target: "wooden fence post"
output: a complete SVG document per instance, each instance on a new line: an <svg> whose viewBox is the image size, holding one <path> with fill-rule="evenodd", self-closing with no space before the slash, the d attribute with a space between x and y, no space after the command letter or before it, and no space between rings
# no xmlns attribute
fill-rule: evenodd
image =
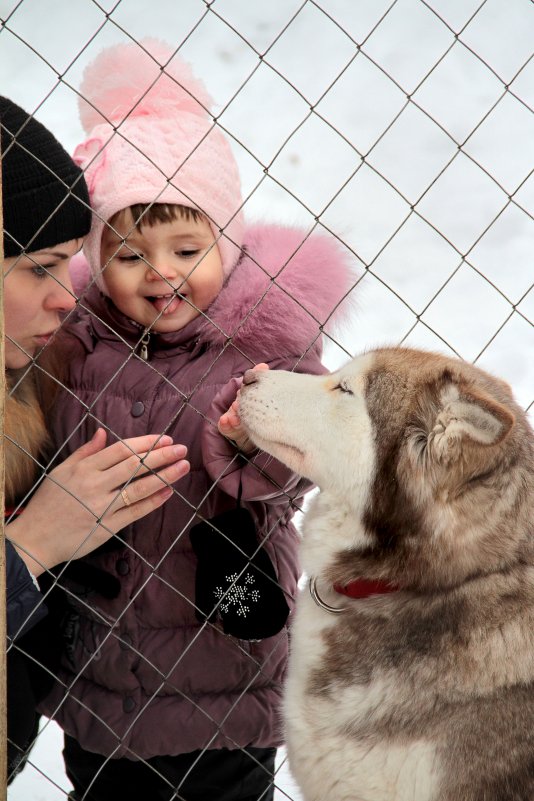
<svg viewBox="0 0 534 801"><path fill-rule="evenodd" d="M2 276L0 282L0 372L1 376L0 407L0 507L1 516L0 531L0 640L2 644L0 651L0 801L5 801L7 794L7 713L6 690L6 580L4 516L4 425L6 384L5 380L4 341L3 286L3 264L4 258L3 235L0 244L0 263L2 267ZM1 170L0 171L0 221L3 228L2 187Z"/></svg>

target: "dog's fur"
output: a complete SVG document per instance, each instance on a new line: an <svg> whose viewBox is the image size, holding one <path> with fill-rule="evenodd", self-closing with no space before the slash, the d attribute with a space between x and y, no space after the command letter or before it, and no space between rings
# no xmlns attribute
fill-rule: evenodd
<svg viewBox="0 0 534 801"><path fill-rule="evenodd" d="M283 372L248 371L240 397L241 417L255 443L319 485L303 523L302 565L328 605L345 608L339 615L320 607L304 589L297 602L285 706L285 721L290 765L307 801L532 801L534 797L534 434L507 384L462 361L410 349L379 349L358 358L334 374L318 377ZM358 600L336 593L333 586L360 578L385 580L400 586L398 591Z"/></svg>

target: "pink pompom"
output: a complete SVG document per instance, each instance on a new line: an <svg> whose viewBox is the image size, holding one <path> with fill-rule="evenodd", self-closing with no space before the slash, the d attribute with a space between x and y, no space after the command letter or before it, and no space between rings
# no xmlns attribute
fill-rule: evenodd
<svg viewBox="0 0 534 801"><path fill-rule="evenodd" d="M90 134L94 127L106 122L118 125L126 118L152 115L171 116L185 112L205 116L212 102L203 83L194 76L190 66L178 56L173 56L173 49L167 44L156 39L145 39L138 43L122 43L104 49L85 70L80 90L80 118L85 131Z"/></svg>

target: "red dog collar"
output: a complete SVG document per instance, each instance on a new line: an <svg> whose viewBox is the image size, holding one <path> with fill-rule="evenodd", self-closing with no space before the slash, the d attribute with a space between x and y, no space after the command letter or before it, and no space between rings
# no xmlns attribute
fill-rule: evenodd
<svg viewBox="0 0 534 801"><path fill-rule="evenodd" d="M377 595L395 592L401 589L396 585L386 581L374 580L357 579L344 586L338 584L334 584L334 590L340 594L351 598L360 599L366 598L373 595Z"/></svg>

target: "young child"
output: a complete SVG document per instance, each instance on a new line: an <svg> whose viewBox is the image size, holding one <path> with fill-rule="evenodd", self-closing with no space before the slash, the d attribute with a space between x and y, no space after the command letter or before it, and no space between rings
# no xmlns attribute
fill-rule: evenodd
<svg viewBox="0 0 534 801"><path fill-rule="evenodd" d="M266 454L253 450L239 422L237 394L244 371L256 365L320 374L321 329L353 285L349 258L330 237L273 226L245 227L237 166L227 140L206 112L210 99L187 67L162 43L146 40L143 46L124 44L103 51L87 69L81 89L81 117L88 136L74 154L88 182L95 217L84 250L92 276L80 302L80 318L70 329L76 356L72 361L69 390L61 396L54 434L57 445L71 451L103 424L116 439L161 430L187 445L191 469L165 506L123 530L113 545L87 558L91 577L108 574L108 582L71 583L62 671L43 709L66 730L65 764L77 799L244 801L273 799L274 751L281 741L279 705L288 649L287 616L298 588L297 534L290 521L309 485ZM135 480L122 490L125 504L136 498Z"/></svg>

